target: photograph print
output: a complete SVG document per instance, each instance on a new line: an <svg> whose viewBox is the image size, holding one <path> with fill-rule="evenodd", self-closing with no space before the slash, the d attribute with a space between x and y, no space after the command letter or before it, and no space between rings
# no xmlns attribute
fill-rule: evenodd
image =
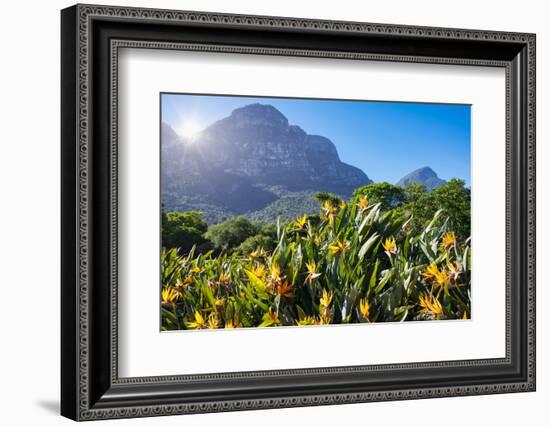
<svg viewBox="0 0 550 426"><path fill-rule="evenodd" d="M471 175L471 105L326 99L311 99L175 93L160 93L161 206L160 307L161 331L223 329L292 326L322 326L397 322L471 319Z"/></svg>

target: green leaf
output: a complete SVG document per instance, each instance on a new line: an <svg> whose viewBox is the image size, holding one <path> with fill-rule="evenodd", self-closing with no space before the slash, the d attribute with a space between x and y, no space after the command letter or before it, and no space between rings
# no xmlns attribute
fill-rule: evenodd
<svg viewBox="0 0 550 426"><path fill-rule="evenodd" d="M302 320L307 316L303 309L298 305L296 307L298 315L299 320Z"/></svg>
<svg viewBox="0 0 550 426"><path fill-rule="evenodd" d="M365 219L365 223L371 223L378 219L381 206L381 203L378 203L371 209Z"/></svg>
<svg viewBox="0 0 550 426"><path fill-rule="evenodd" d="M435 214L433 218L423 232L422 235L423 236L429 233L439 217L442 213L443 212L442 208L435 213Z"/></svg>
<svg viewBox="0 0 550 426"><path fill-rule="evenodd" d="M274 324L274 321L269 318L267 318L263 320L262 323L259 324L258 327L268 327Z"/></svg>
<svg viewBox="0 0 550 426"><path fill-rule="evenodd" d="M246 295L248 299L259 306L262 310L266 311L268 310L268 306L253 295L249 287L245 285L246 286L242 286L242 288Z"/></svg>
<svg viewBox="0 0 550 426"><path fill-rule="evenodd" d="M378 258L376 261L370 278L369 285L371 288L375 286L377 278L377 273L380 262L380 261Z"/></svg>
<svg viewBox="0 0 550 426"><path fill-rule="evenodd" d="M252 271L245 269L244 270L244 271L253 285L256 290L262 293L265 293L267 289L265 283L252 272Z"/></svg>
<svg viewBox="0 0 550 426"><path fill-rule="evenodd" d="M378 233L374 233L362 246L358 253L359 259L363 259L366 254L371 247L376 241L379 237Z"/></svg>
<svg viewBox="0 0 550 426"><path fill-rule="evenodd" d="M168 328L171 329L180 329L178 317L171 311L165 308L162 308L162 316L163 320L173 324L174 328Z"/></svg>
<svg viewBox="0 0 550 426"><path fill-rule="evenodd" d="M274 302L276 310L277 313L279 310L280 303L281 299L281 295L279 294L275 297Z"/></svg>
<svg viewBox="0 0 550 426"><path fill-rule="evenodd" d="M393 271L391 270L384 270L382 273L383 277L382 278L379 282L375 289L375 293L378 294L383 288L393 275Z"/></svg>

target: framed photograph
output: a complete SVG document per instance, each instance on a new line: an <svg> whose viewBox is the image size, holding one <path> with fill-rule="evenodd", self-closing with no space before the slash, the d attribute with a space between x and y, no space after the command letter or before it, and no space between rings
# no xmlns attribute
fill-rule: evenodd
<svg viewBox="0 0 550 426"><path fill-rule="evenodd" d="M529 391L535 391L535 34L501 32L116 7L77 5L61 11L62 46L62 375L61 414L75 420L133 417Z"/></svg>

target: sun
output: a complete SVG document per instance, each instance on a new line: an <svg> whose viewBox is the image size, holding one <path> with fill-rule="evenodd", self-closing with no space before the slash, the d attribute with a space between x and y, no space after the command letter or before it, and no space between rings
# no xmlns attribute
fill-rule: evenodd
<svg viewBox="0 0 550 426"><path fill-rule="evenodd" d="M184 121L179 128L178 131L181 137L191 141L195 140L200 133L202 131L203 127L199 121L191 119L189 119Z"/></svg>

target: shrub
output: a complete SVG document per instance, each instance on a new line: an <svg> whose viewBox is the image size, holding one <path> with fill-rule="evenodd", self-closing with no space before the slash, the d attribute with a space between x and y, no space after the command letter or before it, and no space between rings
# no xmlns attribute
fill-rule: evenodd
<svg viewBox="0 0 550 426"><path fill-rule="evenodd" d="M206 238L211 241L215 248L224 249L231 249L236 247L248 238L256 234L260 231L259 225L250 221L243 216L231 218L221 223L211 226L205 234Z"/></svg>
<svg viewBox="0 0 550 426"><path fill-rule="evenodd" d="M193 246L198 246L202 248L206 248L208 244L203 235L207 230L208 226L204 219L203 212L191 211L187 212L176 212L162 213L162 243L165 248L179 248L184 253L189 252Z"/></svg>

